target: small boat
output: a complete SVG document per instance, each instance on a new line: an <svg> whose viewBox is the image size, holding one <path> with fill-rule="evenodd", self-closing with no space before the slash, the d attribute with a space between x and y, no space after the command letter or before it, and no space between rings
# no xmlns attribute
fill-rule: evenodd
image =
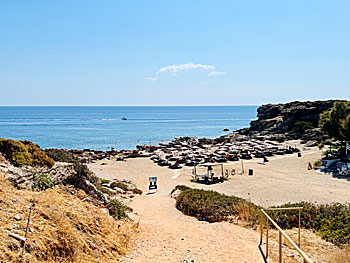
<svg viewBox="0 0 350 263"><path fill-rule="evenodd" d="M126 117L122 117L121 120L127 120L127 118Z"/></svg>

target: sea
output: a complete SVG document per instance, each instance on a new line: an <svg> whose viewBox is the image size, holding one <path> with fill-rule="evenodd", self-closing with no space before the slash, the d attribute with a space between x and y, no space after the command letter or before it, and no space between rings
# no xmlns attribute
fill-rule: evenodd
<svg viewBox="0 0 350 263"><path fill-rule="evenodd" d="M42 148L90 149L107 151L113 147L118 150L125 149L136 149L136 145L151 144L155 145L170 141L175 137L188 136L195 136L199 138L215 138L229 133L223 129L235 130L249 126L250 121L256 119L257 106L191 106L113 107L85 107L81 106L71 107L0 107L0 138L7 138L19 140L29 140L37 144Z"/></svg>

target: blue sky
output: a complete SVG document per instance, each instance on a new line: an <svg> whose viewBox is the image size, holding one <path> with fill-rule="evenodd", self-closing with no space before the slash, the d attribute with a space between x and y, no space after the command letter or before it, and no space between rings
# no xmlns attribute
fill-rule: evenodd
<svg viewBox="0 0 350 263"><path fill-rule="evenodd" d="M218 1L193 0L189 1L119 1L115 0L83 1L12 0L0 2L0 101L0 105L224 105L258 105L266 103L337 98L349 99L350 70L350 1L279 1Z"/></svg>

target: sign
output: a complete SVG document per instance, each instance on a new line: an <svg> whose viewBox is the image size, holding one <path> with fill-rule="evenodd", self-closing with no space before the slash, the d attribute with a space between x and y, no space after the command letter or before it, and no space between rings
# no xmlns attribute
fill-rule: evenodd
<svg viewBox="0 0 350 263"><path fill-rule="evenodd" d="M155 189L156 191L157 187L157 177L149 177L149 190Z"/></svg>

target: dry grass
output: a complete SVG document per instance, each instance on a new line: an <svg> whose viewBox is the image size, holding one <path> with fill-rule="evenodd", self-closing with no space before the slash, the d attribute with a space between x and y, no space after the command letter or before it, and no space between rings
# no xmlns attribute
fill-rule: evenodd
<svg viewBox="0 0 350 263"><path fill-rule="evenodd" d="M26 252L24 262L117 262L115 260L131 250L132 241L137 233L135 224L122 220L117 221L111 218L106 211L88 202L81 201L87 196L84 192L75 190L73 195L71 190L56 187L42 192L34 192L26 190L19 190L15 188L0 175L0 262L18 262L20 251L20 242L8 236L9 231L24 236L29 207L31 203L35 204L32 214L30 226L34 232L29 232ZM17 221L13 218L17 214L21 215L21 220Z"/></svg>
<svg viewBox="0 0 350 263"><path fill-rule="evenodd" d="M314 263L345 263L349 262L350 254L350 250L346 248L342 249L329 242L327 242L310 230L305 229L301 229L301 249L312 259ZM282 248L283 258L282 262L287 263L302 262L302 258L289 242L283 238L283 244ZM278 262L278 231L276 230L270 229L269 234L269 257L271 262ZM298 234L298 230L299 229L295 228L284 231L291 237L293 241L297 244ZM265 242L262 247L265 252Z"/></svg>
<svg viewBox="0 0 350 263"><path fill-rule="evenodd" d="M328 263L348 263L350 259L350 248L345 248L347 249L342 249L341 251L335 252L330 253L327 258L328 258Z"/></svg>

